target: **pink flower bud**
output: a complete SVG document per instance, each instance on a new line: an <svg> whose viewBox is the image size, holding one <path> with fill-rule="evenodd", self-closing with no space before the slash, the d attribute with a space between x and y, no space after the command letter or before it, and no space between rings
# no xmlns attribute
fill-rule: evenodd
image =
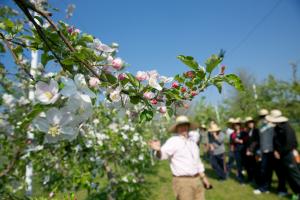
<svg viewBox="0 0 300 200"><path fill-rule="evenodd" d="M182 87L181 90L182 93L186 92L187 88L186 90L186 87Z"/></svg>
<svg viewBox="0 0 300 200"><path fill-rule="evenodd" d="M186 72L186 77L190 78L194 78L195 77L195 73L193 71L190 71Z"/></svg>
<svg viewBox="0 0 300 200"><path fill-rule="evenodd" d="M149 76L147 72L139 71L138 71L136 75L137 80L141 82L142 81L149 79Z"/></svg>
<svg viewBox="0 0 300 200"><path fill-rule="evenodd" d="M144 98L145 98L149 100L153 99L155 95L154 94L153 92L146 92L143 94Z"/></svg>
<svg viewBox="0 0 300 200"><path fill-rule="evenodd" d="M178 88L179 86L180 85L176 82L173 82L172 84L172 88Z"/></svg>
<svg viewBox="0 0 300 200"><path fill-rule="evenodd" d="M195 91L191 91L191 94L193 97L197 95L197 92Z"/></svg>
<svg viewBox="0 0 300 200"><path fill-rule="evenodd" d="M156 105L158 103L156 99L152 99L151 102L151 104Z"/></svg>
<svg viewBox="0 0 300 200"><path fill-rule="evenodd" d="M163 106L159 107L159 112L163 114L164 114L168 111L167 110L166 106Z"/></svg>
<svg viewBox="0 0 300 200"><path fill-rule="evenodd" d="M93 88L98 86L100 82L100 80L99 79L95 77L91 77L89 80L89 83L90 87L94 87Z"/></svg>
<svg viewBox="0 0 300 200"><path fill-rule="evenodd" d="M225 70L226 66L224 65L221 66L220 74L218 75L224 75L225 74Z"/></svg>
<svg viewBox="0 0 300 200"><path fill-rule="evenodd" d="M70 27L69 26L67 30L69 34L72 34L73 30L74 32L74 28L75 27L71 26Z"/></svg>
<svg viewBox="0 0 300 200"><path fill-rule="evenodd" d="M127 75L124 73L122 73L118 75L118 80L122 80L121 81L127 78Z"/></svg>
<svg viewBox="0 0 300 200"><path fill-rule="evenodd" d="M122 69L124 64L121 58L115 58L112 62L112 67L117 70L121 70Z"/></svg>

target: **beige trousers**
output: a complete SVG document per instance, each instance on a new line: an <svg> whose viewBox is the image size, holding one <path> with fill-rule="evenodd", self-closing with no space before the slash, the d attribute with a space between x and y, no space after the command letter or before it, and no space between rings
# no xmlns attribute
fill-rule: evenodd
<svg viewBox="0 0 300 200"><path fill-rule="evenodd" d="M205 190L201 181L199 177L173 177L173 189L175 194L176 200L205 200Z"/></svg>

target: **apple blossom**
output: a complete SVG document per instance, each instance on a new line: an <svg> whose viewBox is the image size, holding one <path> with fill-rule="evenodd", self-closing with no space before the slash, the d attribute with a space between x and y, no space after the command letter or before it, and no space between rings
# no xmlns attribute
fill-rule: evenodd
<svg viewBox="0 0 300 200"><path fill-rule="evenodd" d="M2 96L3 102L4 104L9 106L10 105L15 101L15 100L14 96L10 94L4 93Z"/></svg>
<svg viewBox="0 0 300 200"><path fill-rule="evenodd" d="M114 102L119 102L121 99L121 93L120 95L121 91L121 88L117 87L119 88L117 88L113 91L111 92L109 96L111 101Z"/></svg>
<svg viewBox="0 0 300 200"><path fill-rule="evenodd" d="M194 78L195 77L195 73L193 71L189 71L185 73L186 77L190 78Z"/></svg>
<svg viewBox="0 0 300 200"><path fill-rule="evenodd" d="M152 92L145 92L143 95L143 97L149 100L153 99L155 96L156 95Z"/></svg>
<svg viewBox="0 0 300 200"><path fill-rule="evenodd" d="M95 77L91 77L89 80L89 83L90 87L96 88L94 87L96 87L100 84L100 80L99 79Z"/></svg>
<svg viewBox="0 0 300 200"><path fill-rule="evenodd" d="M117 70L121 70L123 68L124 64L123 60L120 58L115 58L112 62L112 67Z"/></svg>
<svg viewBox="0 0 300 200"><path fill-rule="evenodd" d="M127 75L124 73L122 73L118 75L118 80L122 80L121 81L127 78Z"/></svg>
<svg viewBox="0 0 300 200"><path fill-rule="evenodd" d="M152 99L151 102L151 104L156 105L158 103L156 99Z"/></svg>
<svg viewBox="0 0 300 200"><path fill-rule="evenodd" d="M160 76L159 79L160 77L160 81L164 82L162 83L167 83L172 82L174 78L172 77Z"/></svg>
<svg viewBox="0 0 300 200"><path fill-rule="evenodd" d="M46 113L46 117L37 117L34 121L33 123L36 128L42 132L46 133L44 142L47 143L55 143L59 141L59 140L63 140L65 139L70 141L76 138L76 137L78 133L78 128L76 128L77 124L74 123L73 119L74 119L72 115L70 113L64 112L56 108L50 108Z"/></svg>
<svg viewBox="0 0 300 200"><path fill-rule="evenodd" d="M93 43L91 47L98 51L107 53L111 53L114 52L114 49L105 44L104 44L98 39L94 39Z"/></svg>
<svg viewBox="0 0 300 200"><path fill-rule="evenodd" d="M64 87L61 91L61 94L67 97L69 97L79 92L80 93L85 94L91 97L92 98L96 98L96 96L88 87L84 77L83 74L76 74L74 78L74 82L72 79L66 77L62 77L61 80L64 85Z"/></svg>
<svg viewBox="0 0 300 200"><path fill-rule="evenodd" d="M178 88L179 86L180 85L176 82L173 82L172 84L172 88Z"/></svg>
<svg viewBox="0 0 300 200"><path fill-rule="evenodd" d="M181 90L182 94L183 93L187 91L186 87L182 87Z"/></svg>
<svg viewBox="0 0 300 200"><path fill-rule="evenodd" d="M166 106L162 106L160 107L159 108L159 112L163 114L167 112L167 110Z"/></svg>
<svg viewBox="0 0 300 200"><path fill-rule="evenodd" d="M156 76L150 76L149 81L149 85L153 88L154 88L159 91L163 90L162 89L162 87L158 82Z"/></svg>
<svg viewBox="0 0 300 200"><path fill-rule="evenodd" d="M136 75L137 80L140 81L148 80L149 78L149 76L147 72L142 71L138 71Z"/></svg>
<svg viewBox="0 0 300 200"><path fill-rule="evenodd" d="M191 91L191 94L193 97L197 95L198 93L195 91Z"/></svg>
<svg viewBox="0 0 300 200"><path fill-rule="evenodd" d="M58 92L59 91L58 84L55 80L51 79L49 84L48 84L44 82L40 81L36 84L35 97L38 101L45 105L52 104L56 102L60 95Z"/></svg>

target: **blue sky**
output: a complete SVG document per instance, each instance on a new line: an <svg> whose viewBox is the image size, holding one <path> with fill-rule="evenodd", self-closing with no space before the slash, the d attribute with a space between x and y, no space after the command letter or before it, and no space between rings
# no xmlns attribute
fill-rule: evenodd
<svg viewBox="0 0 300 200"><path fill-rule="evenodd" d="M129 71L134 73L139 70L157 69L161 74L172 76L188 69L176 59L177 55L181 54L194 56L200 63L204 63L205 59L213 53L217 53L221 48L227 51L224 62L228 66L227 73L235 72L242 68L253 74L259 80L263 80L268 74L272 74L278 78L286 80L291 79L291 73L290 61L300 61L300 0L294 0L269 0L160 0L112 0L108 1L76 0L50 0L50 3L64 11L68 4L73 3L77 6L73 17L66 22L74 25L85 32L91 33L105 43L116 42L120 44L120 56L130 64ZM205 94L211 102L215 103L221 100L225 94L219 95L214 87L208 90ZM65 16L61 14L55 13L56 20ZM269 11L277 5L271 12Z"/></svg>

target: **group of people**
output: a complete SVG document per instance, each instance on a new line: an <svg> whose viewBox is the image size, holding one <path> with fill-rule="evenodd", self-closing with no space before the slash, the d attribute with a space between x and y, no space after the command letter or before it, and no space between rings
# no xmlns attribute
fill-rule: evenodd
<svg viewBox="0 0 300 200"><path fill-rule="evenodd" d="M278 181L277 191L279 196L284 196L288 194L287 192L286 181L296 196L300 194L300 156L297 150L298 145L296 135L287 118L283 116L280 110L273 110L269 113L265 108L259 111L258 115L255 119L251 117L246 117L243 121L239 118L230 118L228 121L228 127L224 134L215 122L211 122L208 130L202 125L200 131L200 139L199 143L204 145L205 154L208 155L211 165L220 180L225 180L231 172L234 165L236 166L236 178L241 184L250 183L256 188L252 193L257 194L268 193L271 187L273 170L276 173ZM229 149L227 162L226 162L224 138L229 137Z"/></svg>
<svg viewBox="0 0 300 200"><path fill-rule="evenodd" d="M226 180L231 173L233 168L236 167L236 178L241 184L250 183L255 186L254 194L268 193L271 185L273 171L275 171L278 181L277 191L280 196L287 195L287 190L286 183L288 183L294 194L294 199L300 199L300 158L297 148L298 145L295 132L291 126L287 118L282 115L281 111L277 110L273 110L269 112L265 109L261 109L256 118L248 117L243 120L239 118L229 118L227 128L224 133L215 121L210 122L208 126L202 125L199 127L193 123L185 116L178 116L174 125L170 128L170 132L176 133L166 141L164 145L160 146L160 141L154 140L149 142L150 147L156 151L156 156L161 159L169 159L170 163L170 167L173 175L173 189L178 200L192 200L205 199L204 194L204 189L211 189L212 186L205 174L204 166L200 158L200 152L199 147L203 146L204 152L203 157L209 161L217 176L220 181ZM228 151L226 151L226 138L229 139ZM200 180L203 184L198 184Z"/></svg>

